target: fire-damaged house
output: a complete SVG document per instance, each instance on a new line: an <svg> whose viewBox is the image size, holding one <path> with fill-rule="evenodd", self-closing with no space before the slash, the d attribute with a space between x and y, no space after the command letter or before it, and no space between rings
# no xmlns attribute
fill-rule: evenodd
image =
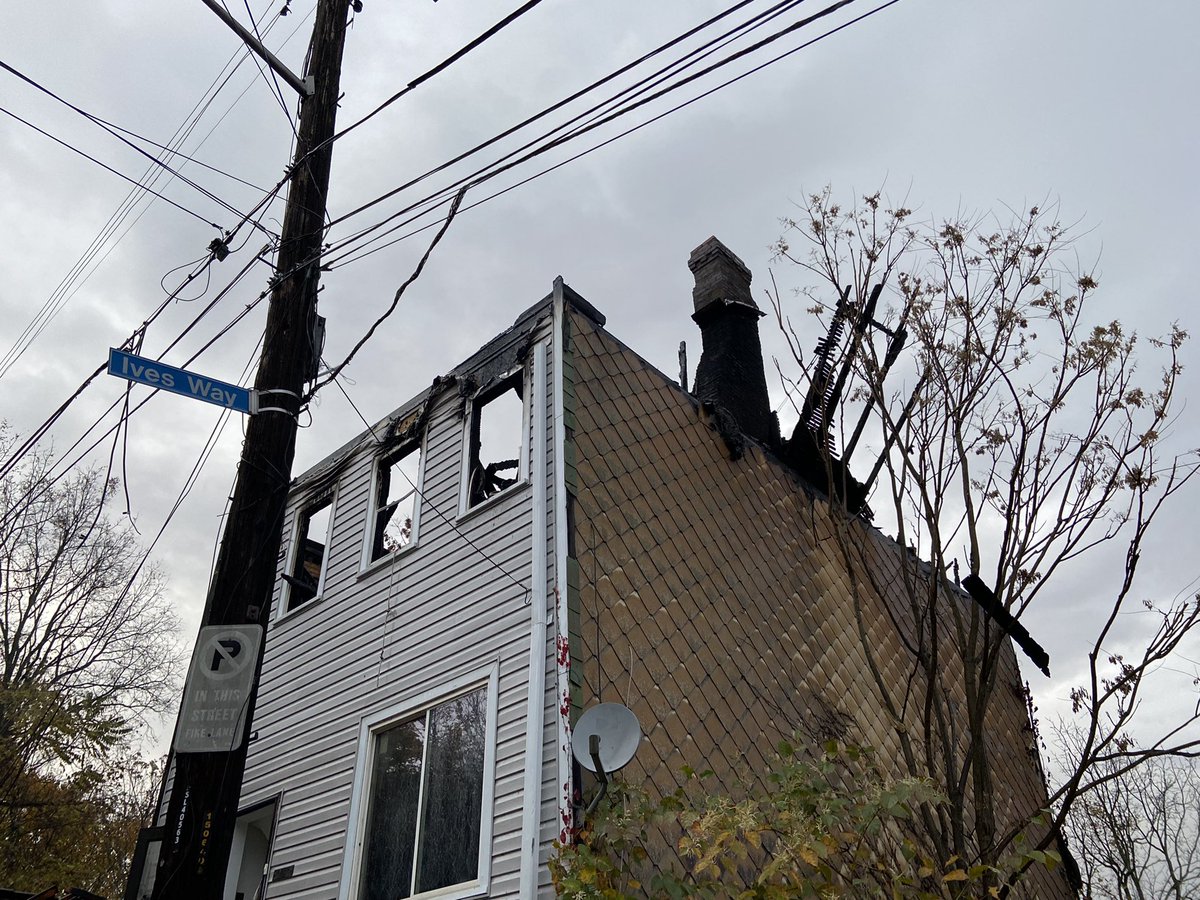
<svg viewBox="0 0 1200 900"><path fill-rule="evenodd" d="M606 330L604 315L558 279L551 293L460 366L294 481L269 625L226 897L253 898L531 897L552 895L546 861L579 816L579 794L592 790L572 756L572 724L597 702L622 701L635 712L644 736L623 777L669 792L682 782L682 768L712 769L718 781L767 769L778 741L799 731L869 744L883 760L900 753L897 733L907 726L885 708L869 666L898 681L912 677L902 620L886 590L852 602L850 586L896 582L908 553L860 517L847 517L806 462L814 452L782 439L768 401L749 271L722 243L711 238L693 252L694 318L703 333L703 350L692 393L655 369ZM1013 648L1006 643L1000 676L1012 689L997 690L989 712L999 823L1011 823L1043 806L1045 793ZM875 578L860 578L833 535L848 527ZM1038 875L1040 897L1070 896L1065 879L1049 871Z"/></svg>

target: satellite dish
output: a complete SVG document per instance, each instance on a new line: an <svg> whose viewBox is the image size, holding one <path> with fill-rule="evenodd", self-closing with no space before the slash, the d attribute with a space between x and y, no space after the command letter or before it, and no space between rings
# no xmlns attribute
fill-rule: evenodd
<svg viewBox="0 0 1200 900"><path fill-rule="evenodd" d="M627 707L619 703L601 703L585 711L573 729L572 748L575 759L588 771L598 772L590 750L592 736L599 738L598 753L601 766L606 773L618 771L631 761L641 740L641 729L636 715Z"/></svg>

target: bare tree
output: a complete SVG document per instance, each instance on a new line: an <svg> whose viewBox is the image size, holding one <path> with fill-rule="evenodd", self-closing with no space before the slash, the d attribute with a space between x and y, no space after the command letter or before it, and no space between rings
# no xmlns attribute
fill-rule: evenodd
<svg viewBox="0 0 1200 900"><path fill-rule="evenodd" d="M1135 768L1122 770L1117 764L1099 765L1098 774L1110 769L1114 777L1100 782L1075 804L1065 821L1065 830L1079 864L1086 897L1102 900L1159 900L1164 897L1179 900L1200 896L1200 764L1193 758L1164 756L1150 759ZM1063 724L1056 729L1059 762L1072 767L1081 747L1082 736L1078 728Z"/></svg>
<svg viewBox="0 0 1200 900"><path fill-rule="evenodd" d="M909 679L897 684L872 665L876 688L901 724L907 710L920 709L921 729L897 728L905 767L911 775L932 774L950 801L943 810L925 810L925 827L937 852L999 867L1022 839L1035 849L1007 873L1008 885L1017 883L1040 852L1055 848L1057 834L1076 801L1105 780L1164 754L1193 753L1197 750L1195 697L1186 697L1170 723L1133 741L1132 731L1147 678L1200 620L1197 602L1147 604L1158 625L1135 652L1109 652L1119 615L1129 607L1140 557L1155 518L1197 471L1197 455L1166 450L1185 332L1173 325L1164 338L1140 341L1118 322L1093 322L1089 302L1098 286L1093 273L1077 264L1069 233L1047 210L914 224L912 211L871 194L853 207L841 208L828 190L809 197L797 217L785 220L777 256L798 266L810 312L833 322L817 355L808 355L777 291L772 302L797 364L819 385L804 404L789 450L823 459L830 493L845 504L848 520L864 512L867 493L907 548L900 585L870 584L874 572L849 529L842 534L847 565L864 574L863 593L902 590L913 627L905 636L914 661ZM1000 812L991 710L1005 685L999 674L1010 637L1046 673L1049 660L1021 619L1085 561L1103 557L1108 544L1125 560L1119 580L1107 597L1097 596L1087 679L1071 692L1082 735L1074 763L1049 790L1050 822L1006 821ZM865 484L849 476L850 457L870 440L877 446ZM1142 384L1134 350L1147 348L1162 361L1157 380ZM1007 888L1002 878L981 890Z"/></svg>
<svg viewBox="0 0 1200 900"><path fill-rule="evenodd" d="M80 469L57 481L51 479L52 455L33 453L0 482L0 655L0 808L11 810L40 801L28 794L44 794L46 780L61 781L103 768L105 753L120 746L149 713L163 711L173 698L181 657L175 640L179 620L163 595L160 572L148 565L129 524L110 519L104 509L116 484L94 469ZM15 438L0 425L0 456L12 448Z"/></svg>

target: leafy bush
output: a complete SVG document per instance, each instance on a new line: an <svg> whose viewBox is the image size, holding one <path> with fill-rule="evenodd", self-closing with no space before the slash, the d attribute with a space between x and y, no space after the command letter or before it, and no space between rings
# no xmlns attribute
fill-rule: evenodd
<svg viewBox="0 0 1200 900"><path fill-rule="evenodd" d="M606 798L569 845L559 845L550 866L559 897L611 900L638 897L662 899L734 897L743 900L855 897L926 898L997 895L998 870L952 858L939 865L922 847L918 816L934 812L945 802L926 779L888 779L877 770L867 749L830 742L813 754L781 742L776 768L756 787L742 788L741 800L711 788L712 774L684 770L686 785L656 801L642 789L613 779ZM1044 862L1054 864L1053 854L1042 854Z"/></svg>

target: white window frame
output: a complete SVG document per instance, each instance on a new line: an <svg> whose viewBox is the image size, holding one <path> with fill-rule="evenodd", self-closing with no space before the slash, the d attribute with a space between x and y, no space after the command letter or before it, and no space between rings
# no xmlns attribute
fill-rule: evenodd
<svg viewBox="0 0 1200 900"><path fill-rule="evenodd" d="M420 510L423 505L424 481L426 461L426 430L419 439L401 442L375 455L373 460L367 518L359 569L361 574L382 566L395 555L410 551L417 546L419 538ZM415 499L412 518L412 529L409 543L392 553L386 552L377 559L371 559L378 511L378 492L382 463L395 452L402 449L415 450L419 453L418 471L414 491Z"/></svg>
<svg viewBox="0 0 1200 900"><path fill-rule="evenodd" d="M531 425L532 379L530 366L523 364L509 370L505 374L477 390L466 406L462 436L462 446L460 472L459 517L467 516L490 506L500 498L529 483L529 442ZM518 459L518 473L514 483L474 506L469 505L471 453L471 433L475 416L475 409L480 397L492 391L498 384L511 378L519 373L522 379L522 408L521 441Z"/></svg>
<svg viewBox="0 0 1200 900"><path fill-rule="evenodd" d="M293 587L291 583L281 578L282 586L276 620L291 616L314 605L322 599L326 584L327 576L331 560L331 544L338 504L337 485L327 491L311 494L301 503L297 505L293 514L289 537L288 550L282 574L292 576L299 547L300 534L299 530L301 521L305 518L307 511L328 501L330 511L325 540L325 553L315 595L289 610Z"/></svg>
<svg viewBox="0 0 1200 900"><path fill-rule="evenodd" d="M437 898L441 900L459 900L488 895L491 871L494 807L499 665L495 663L488 667L470 672L405 701L363 717L360 725L343 867L338 896L344 900L358 900L367 816L370 805L370 778L374 761L375 736L390 727L464 694L486 686L487 700L478 868L478 878L473 881L412 895L412 898Z"/></svg>

